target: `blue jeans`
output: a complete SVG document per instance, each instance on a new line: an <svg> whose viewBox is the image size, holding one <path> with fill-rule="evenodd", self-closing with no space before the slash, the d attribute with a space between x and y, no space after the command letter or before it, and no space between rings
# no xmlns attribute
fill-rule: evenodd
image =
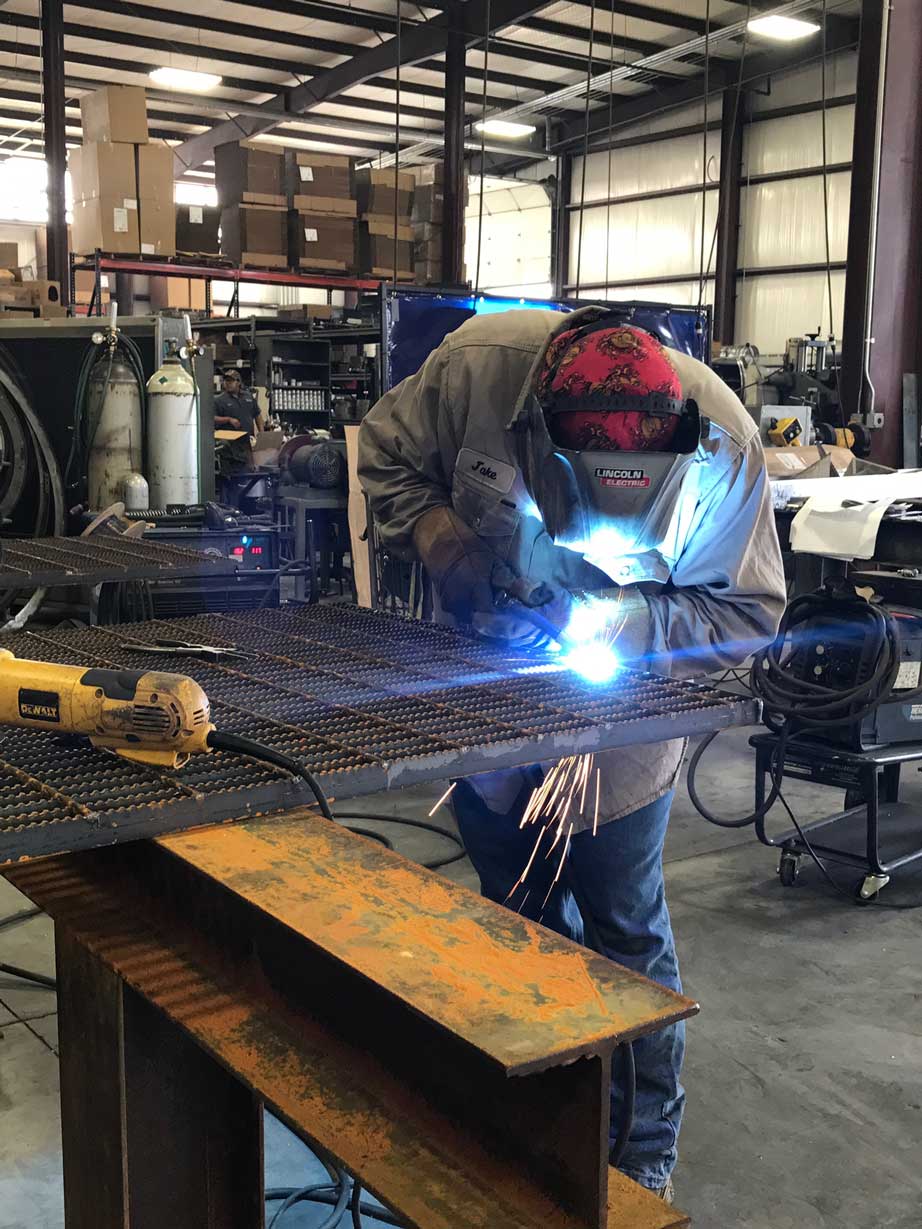
<svg viewBox="0 0 922 1229"><path fill-rule="evenodd" d="M672 792L655 802L590 832L573 835L569 856L570 870L606 954L614 961L675 991L682 991L662 872L662 850L673 796ZM654 1190L664 1186L675 1164L685 1095L680 1081L685 1039L684 1023L678 1023L635 1041L636 1099L632 1133L619 1168L640 1184ZM451 801L465 847L479 876L483 896L503 904L526 864L536 839L535 828L522 831L517 827L531 791L528 784L504 815L490 811L470 782L458 781ZM570 890L559 882L542 913L542 904L557 867L556 860L537 857L528 874L529 891L522 914L577 942L584 942L583 919ZM611 1091L612 1125L619 1122L620 1094L617 1057ZM509 904L517 908L522 894L519 890ZM611 1143L618 1126L611 1126Z"/></svg>

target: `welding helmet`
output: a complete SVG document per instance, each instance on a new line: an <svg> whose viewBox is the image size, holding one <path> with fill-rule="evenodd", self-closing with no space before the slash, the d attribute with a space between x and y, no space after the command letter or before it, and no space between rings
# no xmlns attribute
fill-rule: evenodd
<svg viewBox="0 0 922 1229"><path fill-rule="evenodd" d="M553 479L544 486L551 500L542 500L546 526L556 544L576 550L615 579L624 579L625 569L612 567L627 557L658 549L669 533L677 512L684 482L706 428L694 401L683 398L681 383L663 345L649 333L632 325L613 326L602 319L559 335L549 346L535 389L553 446Z"/></svg>

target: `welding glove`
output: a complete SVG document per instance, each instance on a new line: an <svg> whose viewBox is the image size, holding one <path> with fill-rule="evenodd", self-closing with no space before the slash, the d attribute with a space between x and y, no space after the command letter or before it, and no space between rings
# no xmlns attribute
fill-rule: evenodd
<svg viewBox="0 0 922 1229"><path fill-rule="evenodd" d="M483 635L503 641L513 647L537 647L540 641L548 642L549 637L538 633L532 621L515 616L513 608L503 609L496 601L512 596L522 601L535 592L535 587L524 581L449 506L440 506L425 513L415 525L413 537L415 548L432 581L442 608L460 623L470 626ZM566 620L565 612L554 607L559 594L546 587L536 595L546 600L536 607L540 613L545 613L555 627L561 625L556 619Z"/></svg>

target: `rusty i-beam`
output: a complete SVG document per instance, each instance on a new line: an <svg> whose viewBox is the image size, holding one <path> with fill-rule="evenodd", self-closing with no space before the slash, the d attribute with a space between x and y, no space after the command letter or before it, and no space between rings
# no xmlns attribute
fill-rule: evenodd
<svg viewBox="0 0 922 1229"><path fill-rule="evenodd" d="M58 964L66 1229L257 1229L264 1224L261 1123L263 1105L348 1170L413 1229L676 1229L688 1220L608 1166L609 1079L615 1047L696 1012L695 1004L306 811L6 868L8 878L54 918Z"/></svg>

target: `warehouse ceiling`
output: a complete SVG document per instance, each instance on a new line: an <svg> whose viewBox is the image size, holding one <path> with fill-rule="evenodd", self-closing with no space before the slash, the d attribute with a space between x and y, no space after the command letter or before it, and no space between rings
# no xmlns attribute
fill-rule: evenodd
<svg viewBox="0 0 922 1229"><path fill-rule="evenodd" d="M80 143L79 98L102 82L147 85L151 135L172 142L189 178L209 178L212 145L256 131L271 140L372 158L394 154L397 123L397 3L388 0L212 0L85 0L64 4L68 143ZM535 112L538 131L527 146L490 138L487 148L494 157L508 149L510 165L539 158L549 134L553 143L578 139L585 105L585 83L591 50L593 77L618 69L613 89L615 123L693 96L703 84L702 36L709 30L708 67L712 86L735 79L744 41L748 62L770 70L820 54L820 36L787 45L726 33L727 26L744 25L750 5L727 0L588 0L539 4L523 0L441 0L439 4L400 5L399 143L403 157L437 157L442 133L444 48L449 28L463 29L467 46L467 116L471 124L484 113ZM0 155L42 156L40 14L36 0L10 0L0 8ZM210 93L198 95L153 88L147 73L163 65L217 74L223 82ZM857 0L829 1L828 50L855 43ZM603 95L592 91L596 127L608 123L608 84ZM753 13L778 7L761 0L751 5ZM653 59L654 67L627 69Z"/></svg>

